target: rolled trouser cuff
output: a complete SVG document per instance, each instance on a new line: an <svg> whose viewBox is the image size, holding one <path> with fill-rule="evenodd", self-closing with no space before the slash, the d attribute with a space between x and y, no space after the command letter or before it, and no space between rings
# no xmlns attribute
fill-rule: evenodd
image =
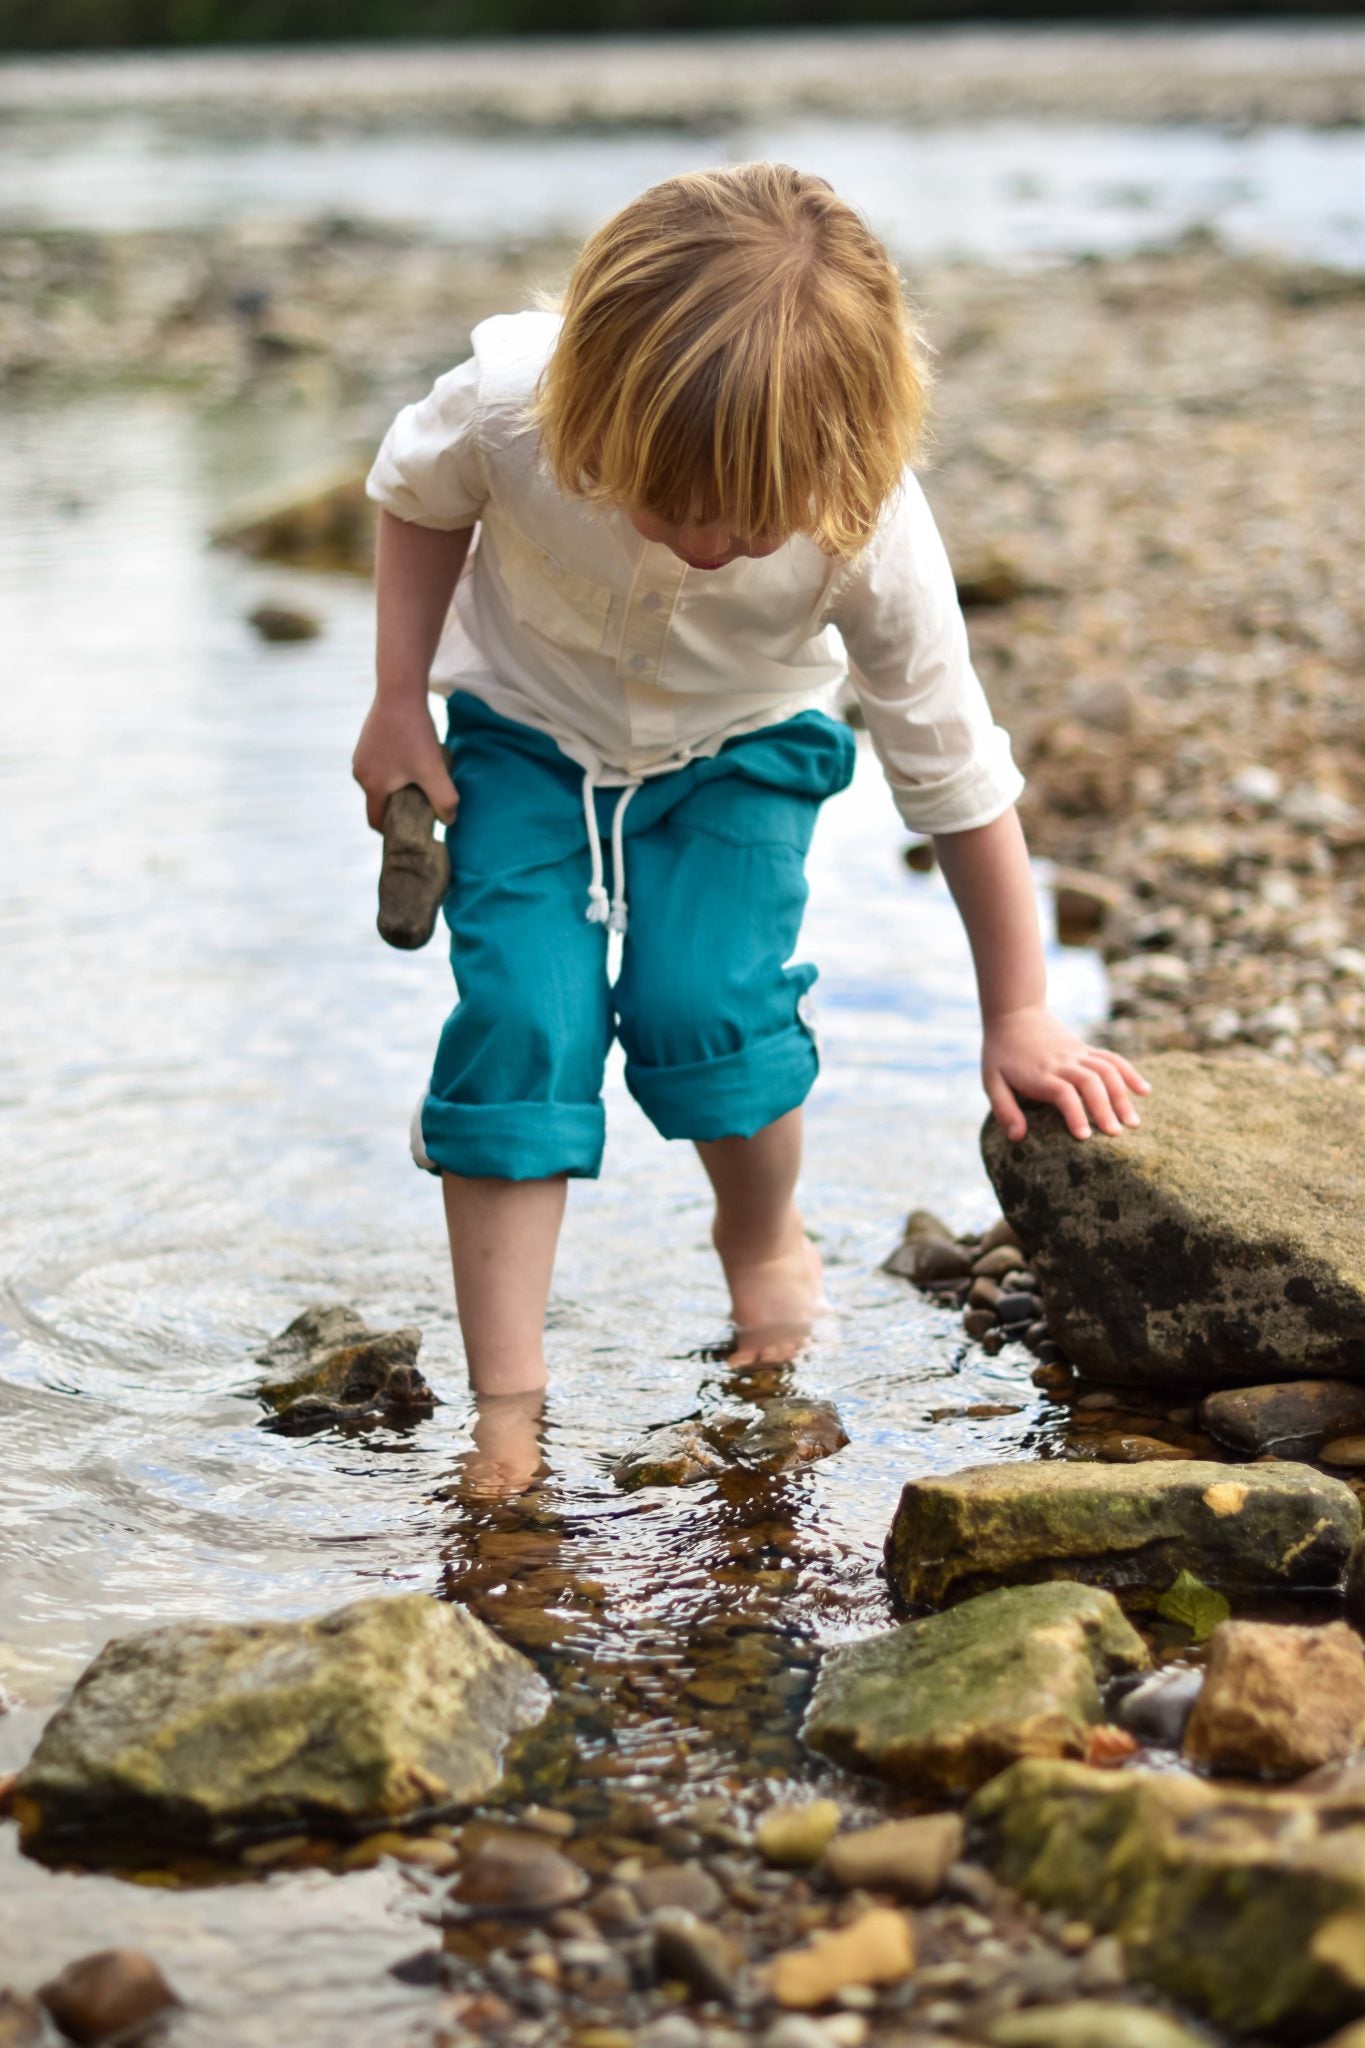
<svg viewBox="0 0 1365 2048"><path fill-rule="evenodd" d="M750 1137L805 1101L818 1072L819 1062L812 1034L800 1024L757 1040L736 1052L700 1062L666 1067L648 1067L628 1060L625 1077L631 1093L662 1136L670 1139L711 1140L729 1137Z"/></svg>
<svg viewBox="0 0 1365 2048"><path fill-rule="evenodd" d="M605 1140L605 1113L602 1103L578 1104L532 1101L485 1105L452 1103L429 1094L422 1103L417 1143L412 1146L414 1159L430 1171L468 1177L491 1177L519 1181L557 1176L596 1178L600 1172Z"/></svg>

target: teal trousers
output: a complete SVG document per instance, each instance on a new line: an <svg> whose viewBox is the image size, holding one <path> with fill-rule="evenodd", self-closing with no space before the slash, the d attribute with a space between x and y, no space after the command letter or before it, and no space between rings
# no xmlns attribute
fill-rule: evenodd
<svg viewBox="0 0 1365 2048"><path fill-rule="evenodd" d="M544 733L501 716L467 691L449 699L449 740L460 807L447 836L452 875L444 906L458 999L445 1024L414 1130L414 1157L431 1171L512 1179L598 1175L604 1147L603 1066L614 1034L624 1046L626 1086L663 1137L698 1140L752 1135L805 1100L819 1067L808 999L816 968L791 962L807 894L804 864L819 804L851 780L855 741L846 726L815 710L730 740L715 755L645 780L631 789L584 787L583 772ZM607 872L619 923L627 918L617 979L608 976ZM615 826L620 859L609 851Z"/></svg>

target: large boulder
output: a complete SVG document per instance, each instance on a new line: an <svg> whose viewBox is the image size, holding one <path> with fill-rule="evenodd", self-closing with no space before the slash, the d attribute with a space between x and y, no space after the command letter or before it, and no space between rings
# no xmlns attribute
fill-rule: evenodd
<svg viewBox="0 0 1365 2048"><path fill-rule="evenodd" d="M1045 1906L1079 1917L1122 1938L1130 1972L1235 2034L1272 2034L1307 2042L1365 2012L1365 1792L1350 1776L1315 1794L1224 1789L1190 1776L1142 1771L1102 1772L1069 1762L1023 1761L977 1792L968 1809L969 1845L1002 1879Z"/></svg>
<svg viewBox="0 0 1365 2048"><path fill-rule="evenodd" d="M1365 1381L1365 1090L1354 1082L1242 1067L1216 1059L1175 1053L1151 1057L1143 1067L1153 1084L1138 1130L1077 1143L1052 1109L1031 1109L1028 1136L1012 1143L994 1118L983 1129L982 1148L987 1170L1040 1285L1050 1331L1079 1370L1096 1379L1225 1386L1327 1376Z"/></svg>
<svg viewBox="0 0 1365 2048"><path fill-rule="evenodd" d="M1060 1460L984 1466L911 1480L902 1492L884 1552L888 1577L905 1604L937 1607L999 1585L1068 1578L1137 1595L1167 1590L1182 1569L1229 1595L1337 1588L1361 1526L1361 1506L1349 1485L1297 1463L1233 1466L1206 1461L1120 1465Z"/></svg>
<svg viewBox="0 0 1365 2048"><path fill-rule="evenodd" d="M117 1639L98 1655L47 1727L15 1787L14 1804L25 1847L39 1854L117 1861L130 1851L145 1862L150 1844L228 1845L246 1834L292 1826L346 1831L482 1798L498 1784L508 1738L536 1724L550 1703L547 1688L533 1666L465 1610L415 1594L363 1601L312 1620L223 1625L175 1624Z"/></svg>
<svg viewBox="0 0 1365 2048"><path fill-rule="evenodd" d="M1100 1687L1109 1677L1146 1668L1149 1653L1111 1595L1079 1584L1054 1584L1001 1590L871 1639L837 1647L825 1656L801 1733L806 1746L853 1770L877 1774L905 1794L928 1798L961 1797L1022 1756L1078 1757L1084 1754L1088 1730L1104 1718Z"/></svg>

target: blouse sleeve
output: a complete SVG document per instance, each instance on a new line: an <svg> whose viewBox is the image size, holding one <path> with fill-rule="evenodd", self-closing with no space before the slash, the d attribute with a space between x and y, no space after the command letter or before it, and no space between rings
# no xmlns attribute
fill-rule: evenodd
<svg viewBox="0 0 1365 2048"><path fill-rule="evenodd" d="M868 545L833 588L828 616L845 641L852 681L874 746L902 819L911 830L927 834L964 831L992 822L1017 800L1024 782L1013 762L1008 734L995 723L970 657L965 626L948 557L918 480L908 470L892 507Z"/></svg>
<svg viewBox="0 0 1365 2048"><path fill-rule="evenodd" d="M400 411L383 440L366 482L366 496L404 521L439 530L470 528L479 518L490 492L480 432L479 367L477 355L439 378L428 395Z"/></svg>

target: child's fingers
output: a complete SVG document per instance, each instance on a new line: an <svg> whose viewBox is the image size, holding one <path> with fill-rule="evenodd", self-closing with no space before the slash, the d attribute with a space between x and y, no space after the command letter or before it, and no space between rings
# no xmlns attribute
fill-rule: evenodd
<svg viewBox="0 0 1365 2048"><path fill-rule="evenodd" d="M1117 1063L1110 1054L1101 1049L1088 1048L1083 1058L1083 1063L1097 1073L1118 1116L1129 1127L1136 1127L1141 1119L1132 1103Z"/></svg>
<svg viewBox="0 0 1365 2048"><path fill-rule="evenodd" d="M428 770L420 777L420 785L435 813L442 823L449 825L453 820L458 802L458 795L449 772L442 765Z"/></svg>
<svg viewBox="0 0 1365 2048"><path fill-rule="evenodd" d="M1007 1083L998 1074L989 1074L985 1080L985 1087L993 1112L1010 1140L1015 1141L1026 1135L1027 1123L1016 1098Z"/></svg>
<svg viewBox="0 0 1365 2048"><path fill-rule="evenodd" d="M1091 1133L1082 1096L1077 1086L1067 1079L1059 1077L1047 1083L1039 1092L1057 1108L1072 1136L1081 1139L1088 1138Z"/></svg>
<svg viewBox="0 0 1365 2048"><path fill-rule="evenodd" d="M1118 1069L1128 1086L1143 1094L1151 1093L1151 1085L1130 1062L1118 1053L1111 1052L1107 1055Z"/></svg>

